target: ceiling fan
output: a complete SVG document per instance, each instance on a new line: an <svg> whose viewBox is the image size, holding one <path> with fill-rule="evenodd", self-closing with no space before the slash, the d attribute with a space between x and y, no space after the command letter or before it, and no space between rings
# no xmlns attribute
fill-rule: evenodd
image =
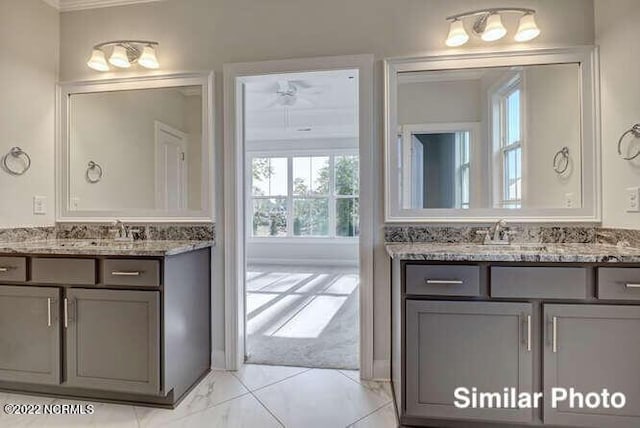
<svg viewBox="0 0 640 428"><path fill-rule="evenodd" d="M315 105L311 97L322 94L322 88L303 80L278 80L278 81L268 85L265 89L258 92L273 94L272 98L265 108L271 108L277 106L290 107L294 106L303 107L311 107Z"/></svg>

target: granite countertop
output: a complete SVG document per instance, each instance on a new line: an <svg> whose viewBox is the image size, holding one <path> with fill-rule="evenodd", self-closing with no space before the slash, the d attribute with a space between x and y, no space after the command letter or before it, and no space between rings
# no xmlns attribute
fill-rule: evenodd
<svg viewBox="0 0 640 428"><path fill-rule="evenodd" d="M143 240L132 242L120 242L112 240L88 239L51 239L47 240L39 240L15 242L0 242L0 254L66 255L89 256L140 256L159 257L175 255L214 246L214 241L176 240Z"/></svg>
<svg viewBox="0 0 640 428"><path fill-rule="evenodd" d="M388 254L393 258L404 260L449 261L463 261L476 262L483 261L506 262L550 262L595 263L640 263L640 248L599 244L584 244L580 243L560 244L535 243L531 244L512 244L507 246L474 244L470 243L387 243L386 247Z"/></svg>

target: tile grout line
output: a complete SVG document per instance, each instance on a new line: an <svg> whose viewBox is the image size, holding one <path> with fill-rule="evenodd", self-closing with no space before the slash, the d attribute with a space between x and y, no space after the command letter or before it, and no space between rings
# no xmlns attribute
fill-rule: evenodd
<svg viewBox="0 0 640 428"><path fill-rule="evenodd" d="M275 419L277 423L281 425L284 428L286 428L284 424L262 401L252 392L250 392L250 393L266 411Z"/></svg>
<svg viewBox="0 0 640 428"><path fill-rule="evenodd" d="M236 399L244 397L252 393L246 387L247 392L241 394L224 400L217 403L209 407L186 414L178 418L172 420L169 422L174 422L179 421L196 414L202 413L219 406L227 403ZM134 411L138 420L138 425L142 428L142 425L135 410L135 405L134 407ZM159 408L159 410L176 410L174 409L165 409ZM155 407L151 409L156 409Z"/></svg>
<svg viewBox="0 0 640 428"><path fill-rule="evenodd" d="M232 373L245 388L251 393L252 393L277 384L307 372L311 370L313 370L313 368L302 368L305 369L297 373L286 377L272 383L270 383L254 389L253 390L246 385L239 376L235 375L237 371ZM286 366L279 366L282 367L288 367Z"/></svg>
<svg viewBox="0 0 640 428"><path fill-rule="evenodd" d="M353 422L347 425L346 428L348 428L352 427L357 423L372 415L390 404L393 401L389 401L367 414Z"/></svg>

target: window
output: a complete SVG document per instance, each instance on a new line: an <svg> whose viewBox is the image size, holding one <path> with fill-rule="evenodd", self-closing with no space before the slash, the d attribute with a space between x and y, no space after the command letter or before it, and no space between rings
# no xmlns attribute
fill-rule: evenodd
<svg viewBox="0 0 640 428"><path fill-rule="evenodd" d="M252 216L251 221L253 237L354 237L359 235L359 201L358 192L359 164L357 155L349 153L334 153L334 154L287 156L256 156L251 158Z"/></svg>
<svg viewBox="0 0 640 428"><path fill-rule="evenodd" d="M521 208L522 204L522 98L521 78L518 74L496 92L493 98L494 147L496 147L496 162L500 167L501 175L497 192L500 199L499 207L508 208Z"/></svg>
<svg viewBox="0 0 640 428"><path fill-rule="evenodd" d="M457 201L456 206L463 209L468 209L470 206L470 146L469 142L470 138L470 132L455 132L456 140L457 178L456 176L457 183L456 187L457 191Z"/></svg>

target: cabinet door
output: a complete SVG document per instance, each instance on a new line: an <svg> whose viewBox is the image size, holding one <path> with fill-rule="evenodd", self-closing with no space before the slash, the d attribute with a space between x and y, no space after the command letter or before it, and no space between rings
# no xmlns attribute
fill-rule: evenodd
<svg viewBox="0 0 640 428"><path fill-rule="evenodd" d="M640 307L601 305L545 305L546 331L544 349L544 371L545 403L544 420L546 424L588 427L640 427ZM623 409L607 408L577 408L580 403L576 398L572 409L570 401L558 401L553 409L551 388L570 388L583 393L595 392L600 394L605 387L610 393L621 392L626 395L626 405Z"/></svg>
<svg viewBox="0 0 640 428"><path fill-rule="evenodd" d="M137 291L68 289L66 299L67 312L66 323L67 375L66 384L70 386L105 390L158 395L160 391L159 354L159 293L151 291Z"/></svg>
<svg viewBox="0 0 640 428"><path fill-rule="evenodd" d="M504 388L514 388L518 392L532 392L533 367L531 335L532 305L524 303L417 301L408 300L406 304L406 416L433 418L462 418L480 420L531 422L533 413L532 409L457 408L454 404L454 390L464 386L470 390L475 386L478 391L503 393Z"/></svg>
<svg viewBox="0 0 640 428"><path fill-rule="evenodd" d="M28 286L0 286L0 380L44 384L60 384L60 331L58 313L60 290L56 288L44 288Z"/></svg>

